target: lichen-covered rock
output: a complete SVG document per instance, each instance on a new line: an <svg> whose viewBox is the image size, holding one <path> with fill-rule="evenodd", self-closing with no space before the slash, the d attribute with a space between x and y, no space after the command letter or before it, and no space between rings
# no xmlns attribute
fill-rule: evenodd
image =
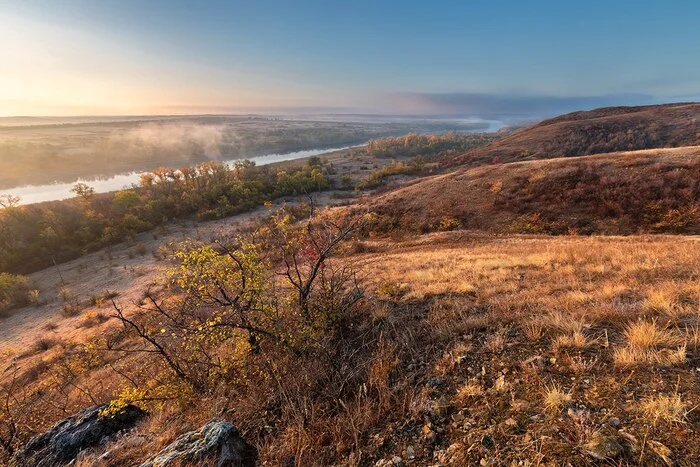
<svg viewBox="0 0 700 467"><path fill-rule="evenodd" d="M75 415L62 420L46 432L30 440L24 448L12 458L10 465L18 467L56 467L65 465L74 460L81 451L96 446L119 432L130 429L145 413L136 406L129 405L116 415L101 415L101 411L107 407L107 404L89 407Z"/></svg>
<svg viewBox="0 0 700 467"><path fill-rule="evenodd" d="M675 464L671 458L672 452L668 447L657 441L651 440L653 441L649 441L649 446L654 453L668 466L670 467Z"/></svg>
<svg viewBox="0 0 700 467"><path fill-rule="evenodd" d="M199 430L185 433L146 462L140 467L165 467L173 465L198 465L206 459L218 467L255 467L257 460L257 450L243 439L236 428L231 424L214 418Z"/></svg>
<svg viewBox="0 0 700 467"><path fill-rule="evenodd" d="M599 460L609 460L614 459L623 453L623 448L615 438L601 435L597 435L587 444L585 446L585 451L591 456Z"/></svg>

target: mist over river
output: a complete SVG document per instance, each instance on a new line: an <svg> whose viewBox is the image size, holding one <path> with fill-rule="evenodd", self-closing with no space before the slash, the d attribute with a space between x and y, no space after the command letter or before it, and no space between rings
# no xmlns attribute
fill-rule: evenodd
<svg viewBox="0 0 700 467"><path fill-rule="evenodd" d="M259 165L297 159L358 146L379 138L403 135L410 132L425 133L498 131L502 122L475 119L352 115L317 115L309 119L302 116L271 117L257 116L211 116L143 117L136 119L110 120L100 119L38 120L33 124L25 119L15 120L0 119L0 195L7 194L20 197L20 205L65 199L75 196L70 190L78 182L85 182L98 193L119 190L139 183L141 175L161 166L174 168L211 160L221 160L230 164L237 160L248 159Z"/></svg>

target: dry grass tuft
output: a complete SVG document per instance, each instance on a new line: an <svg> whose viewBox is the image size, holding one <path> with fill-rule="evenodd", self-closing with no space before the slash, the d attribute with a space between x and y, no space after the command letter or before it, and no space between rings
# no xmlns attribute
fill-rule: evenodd
<svg viewBox="0 0 700 467"><path fill-rule="evenodd" d="M484 342L484 348L488 351L492 353L501 353L504 349L506 344L505 331L500 329L499 331L495 332L487 337Z"/></svg>
<svg viewBox="0 0 700 467"><path fill-rule="evenodd" d="M459 403L466 404L469 399L475 396L482 395L484 391L481 385L471 382L466 382L457 390L456 399Z"/></svg>
<svg viewBox="0 0 700 467"><path fill-rule="evenodd" d="M647 295L642 304L644 310L655 313L671 316L675 315L679 309L679 305L675 299L669 293L664 290L653 290Z"/></svg>
<svg viewBox="0 0 700 467"><path fill-rule="evenodd" d="M575 331L570 335L561 335L556 338L553 343L553 348L555 352L564 349L576 349L581 350L588 347L592 344L585 335L580 331Z"/></svg>
<svg viewBox="0 0 700 467"><path fill-rule="evenodd" d="M598 358L592 358L588 359L584 358L579 354L571 359L571 361L569 365L572 371L577 374L582 374L587 373L593 370L598 361Z"/></svg>
<svg viewBox="0 0 700 467"><path fill-rule="evenodd" d="M686 326L684 332L685 330L686 345L692 349L697 350L700 346L700 325L694 325L692 326Z"/></svg>
<svg viewBox="0 0 700 467"><path fill-rule="evenodd" d="M631 366L643 364L648 364L657 365L663 367L670 367L680 365L685 363L687 357L686 346L675 349L646 349L635 347L627 347L616 349L613 354L614 363L620 366Z"/></svg>
<svg viewBox="0 0 700 467"><path fill-rule="evenodd" d="M543 400L545 411L552 414L557 413L568 404L572 400L572 396L571 392L565 392L559 385L554 384L551 386L545 386L544 391Z"/></svg>
<svg viewBox="0 0 700 467"><path fill-rule="evenodd" d="M659 419L670 423L685 423L688 415L687 404L683 401L678 393L671 395L659 395L647 398L641 404L641 409L644 414L651 419L653 424L658 423Z"/></svg>
<svg viewBox="0 0 700 467"><path fill-rule="evenodd" d="M665 348L680 344L681 340L672 332L657 325L656 320L648 321L644 321L640 320L627 326L624 332L624 334L630 347L641 349L646 349L664 347Z"/></svg>
<svg viewBox="0 0 700 467"><path fill-rule="evenodd" d="M570 314L559 311L555 311L546 315L542 318L544 326L554 331L567 334L582 333L582 331L590 326L586 321L579 317L574 316Z"/></svg>
<svg viewBox="0 0 700 467"><path fill-rule="evenodd" d="M91 328L99 325L109 320L110 316L106 313L98 311L93 310L86 313L78 325L78 327L87 328Z"/></svg>
<svg viewBox="0 0 700 467"><path fill-rule="evenodd" d="M617 365L626 366L644 364L649 364L667 367L679 365L686 361L686 346L680 344L684 341L673 331L661 327L654 321L644 321L640 320L627 326L624 332L627 342L627 347L615 349L613 356L614 361Z"/></svg>
<svg viewBox="0 0 700 467"><path fill-rule="evenodd" d="M544 336L545 332L545 327L540 321L536 320L531 320L531 321L524 323L521 327L524 333L528 340L533 341L538 341Z"/></svg>
<svg viewBox="0 0 700 467"><path fill-rule="evenodd" d="M59 344L59 341L56 339L48 337L38 338L35 342L32 347L32 351L35 353L41 353L49 350Z"/></svg>

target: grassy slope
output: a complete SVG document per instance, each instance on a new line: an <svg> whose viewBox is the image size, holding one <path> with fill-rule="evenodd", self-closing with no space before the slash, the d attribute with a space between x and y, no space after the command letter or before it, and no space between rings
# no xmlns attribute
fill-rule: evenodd
<svg viewBox="0 0 700 467"><path fill-rule="evenodd" d="M485 147L470 151L455 158L454 162L459 164L476 165L489 163L497 156L502 162L586 155L619 151L700 145L700 128L697 123L700 116L700 103L695 103L637 107L620 107L606 108L583 112L575 112L544 121L531 127L511 134Z"/></svg>
<svg viewBox="0 0 700 467"><path fill-rule="evenodd" d="M368 297L358 326L377 350L352 362L360 390L348 392L340 410L331 410L313 395L303 393L304 407L311 407L300 421L280 419L268 412L270 387L243 397L221 396L219 402L237 407L226 414L261 451L261 460L269 465L390 464L395 455L416 465L506 465L513 464L598 465L589 453L599 439L614 440L621 449L613 463L664 466L663 455L682 465L696 465L700 457L697 431L699 398L696 371L700 363L700 290L696 279L700 261L697 239L683 236L551 237L454 232L425 235L401 242L386 239L358 242L348 264L357 268ZM501 233L505 231L633 233L640 230L700 233L697 210L700 193L700 147L691 147L489 165L424 179L369 201L370 208L404 230L431 230L450 217L465 227ZM100 454L109 449L114 463L137 464L182 433L221 413L219 404L206 400L157 412L135 430L142 437L118 439L88 455L80 466L99 465ZM44 395L43 384L72 343L44 349L35 345L35 354L19 358L28 387ZM111 390L100 382L115 380L105 366L83 374L77 382L107 399ZM82 392L71 389L71 402L77 406L90 404ZM299 360L300 373L314 374L315 362ZM629 110L606 110L609 119ZM563 126L574 114L557 119ZM275 430L264 432L272 417Z"/></svg>
<svg viewBox="0 0 700 467"><path fill-rule="evenodd" d="M698 360L698 284L692 277L700 262L697 239L686 237L574 237L492 236L456 232L431 234L401 243L384 240L367 243L360 258L381 296L392 304L384 320L397 336L399 362L393 374L397 400L401 398L398 388L410 389L413 406L402 422L387 425L382 433L384 458L403 454L409 445L418 453L417 465L478 465L482 458L492 463L481 465L539 465L592 465L595 461L586 451L594 447L596 438L609 437L618 441L625 451L611 465L662 465L659 443L669 448L669 457L682 465L694 465L700 457L696 444L698 413L690 410L700 402L695 373ZM666 396L678 401L675 411L663 405ZM655 330L659 339L644 339Z"/></svg>
<svg viewBox="0 0 700 467"><path fill-rule="evenodd" d="M630 234L638 231L700 234L700 216L697 209L700 196L700 147L638 151L571 158L563 158L484 166L470 169L461 169L448 174L428 178L388 193L368 203L372 210L387 217L385 221L393 224L390 228L417 230L438 230L443 219L454 218L464 227L489 231L504 231L530 233L564 233L573 230L583 233Z"/></svg>
<svg viewBox="0 0 700 467"><path fill-rule="evenodd" d="M356 369L369 393L352 392L343 403L344 411L327 410L313 395L303 394L313 413L301 424L277 419L265 409L270 387L250 394L191 401L185 408L169 405L139 425L132 437L118 438L88 454L78 466L99 466L102 453L110 450L114 465L136 465L183 433L220 414L221 402L237 408L226 414L260 450L262 465L284 465L294 459L298 465L343 465L351 458L362 466L399 456L408 461L409 446L416 458L409 465L478 465L482 458L496 465L524 462L598 466L587 452L600 436L615 439L623 448L617 460L624 465L664 465L658 454L659 443L669 449L671 460L693 466L700 457L695 428L700 421L696 407L700 402L695 373L699 362L700 290L694 275L700 265L699 240L687 237L581 237L495 236L455 232L429 234L397 243L388 239L364 242L362 251L345 258L358 271L371 299L363 311L361 332L380 336L377 351L361 358ZM20 378L27 387L40 391L74 343L35 346L34 355L17 357L25 371ZM103 401L119 380L102 364L80 378L77 386ZM658 333L657 340L642 339L627 329L640 329L639 322ZM84 394L70 387L68 392L75 407L91 404ZM678 399L676 410L657 404L665 396ZM316 363L299 360L300 371L314 371ZM254 427L269 422L281 429L267 432ZM116 329L112 319L95 330Z"/></svg>

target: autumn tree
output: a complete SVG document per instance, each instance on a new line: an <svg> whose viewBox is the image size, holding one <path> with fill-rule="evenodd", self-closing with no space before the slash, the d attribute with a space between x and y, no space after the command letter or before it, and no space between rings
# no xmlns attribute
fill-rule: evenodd
<svg viewBox="0 0 700 467"><path fill-rule="evenodd" d="M94 188L90 186L83 182L79 182L72 187L70 191L74 193L88 203L92 199L95 193Z"/></svg>
<svg viewBox="0 0 700 467"><path fill-rule="evenodd" d="M9 194L2 194L0 197L0 207L7 209L11 209L19 205L20 199L19 197Z"/></svg>
<svg viewBox="0 0 700 467"><path fill-rule="evenodd" d="M223 381L245 381L250 371L271 371L280 355L312 346L334 319L363 297L351 269L332 264L331 260L337 253L341 244L358 228L361 219L355 218L341 221L310 219L300 224L287 217L262 227L249 238L242 238L205 245L190 245L175 254L179 264L167 274L165 293L161 296L149 290L135 312L128 313L117 302L113 303L116 317L137 340L140 347L113 345L107 350L114 352L138 352L157 357L162 363L163 374L157 378L164 384L141 390L138 397L190 392L200 394L213 390Z"/></svg>

